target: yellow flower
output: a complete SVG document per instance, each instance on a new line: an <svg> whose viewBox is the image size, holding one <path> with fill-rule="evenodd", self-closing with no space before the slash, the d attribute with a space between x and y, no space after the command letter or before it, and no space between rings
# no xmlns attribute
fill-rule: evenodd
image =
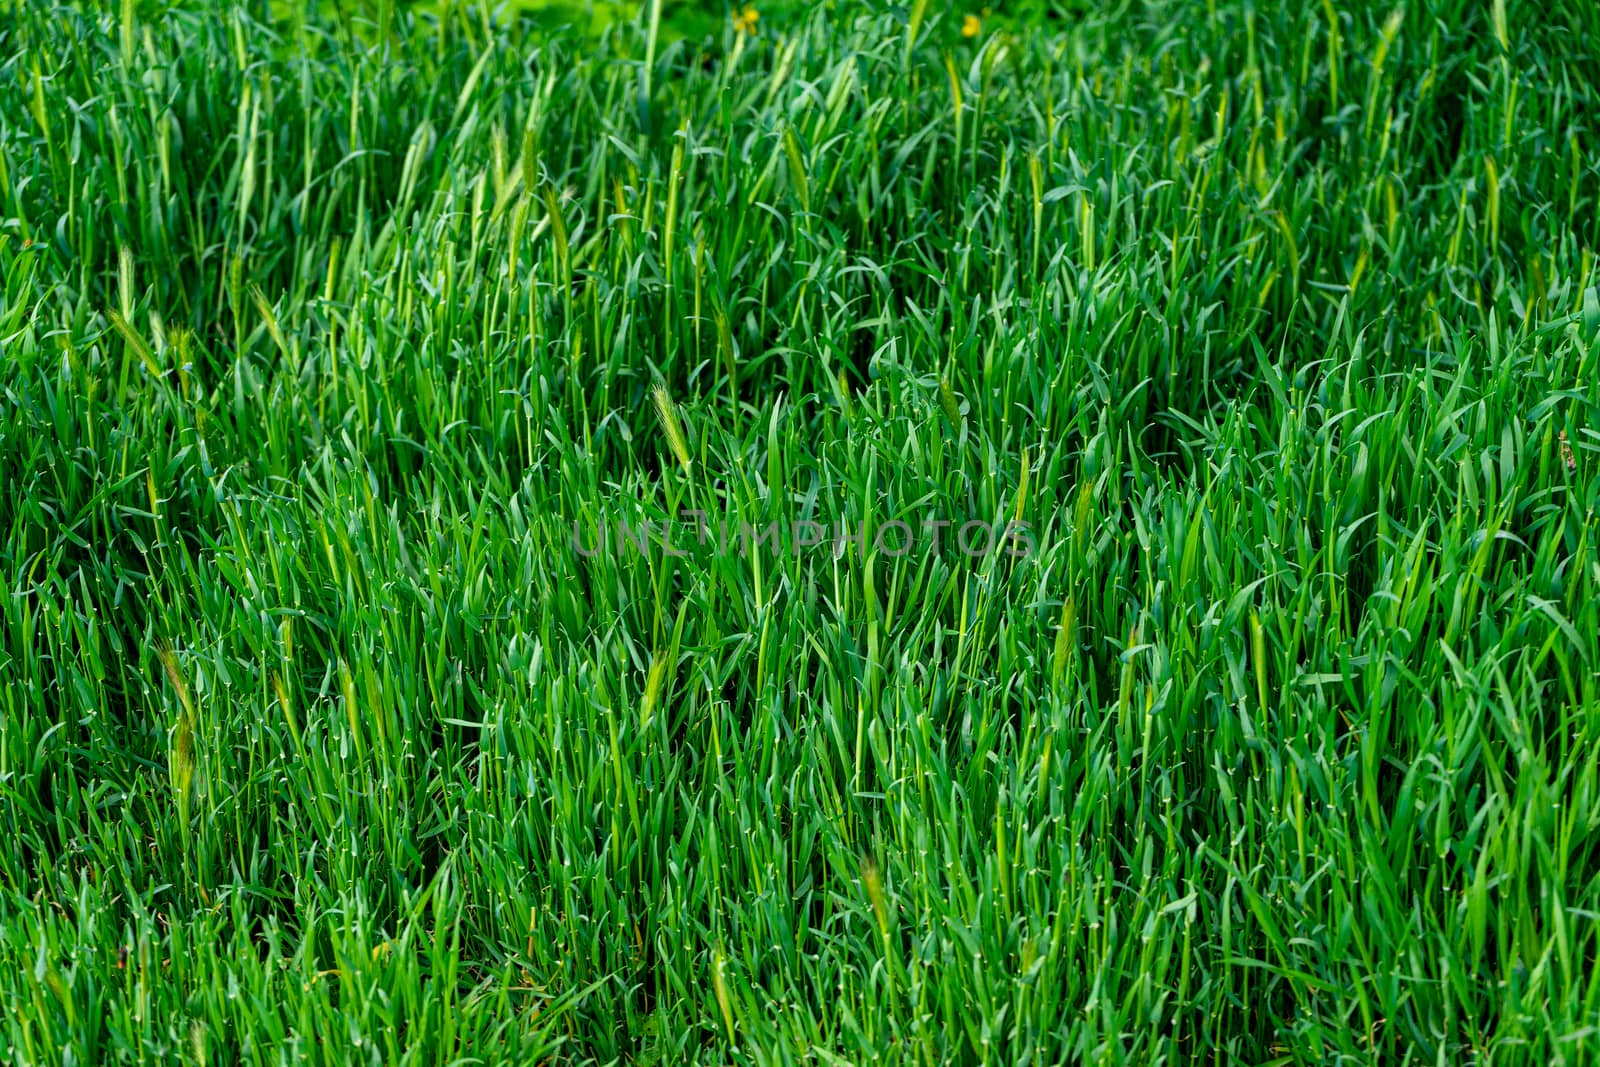
<svg viewBox="0 0 1600 1067"><path fill-rule="evenodd" d="M734 14L733 26L736 32L744 32L754 36L756 30L756 24L760 17L758 10L752 5L748 4Z"/></svg>
<svg viewBox="0 0 1600 1067"><path fill-rule="evenodd" d="M972 38L977 36L981 33L982 25L982 19L977 15L969 13L964 16L961 30L963 37Z"/></svg>

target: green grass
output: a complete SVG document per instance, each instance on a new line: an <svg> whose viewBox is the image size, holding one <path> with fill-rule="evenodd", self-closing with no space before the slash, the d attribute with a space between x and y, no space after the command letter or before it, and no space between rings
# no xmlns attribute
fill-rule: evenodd
<svg viewBox="0 0 1600 1067"><path fill-rule="evenodd" d="M262 20L263 5L18 2L0 13L0 1039L6 1062L997 1064L1584 1064L1600 1059L1600 531L1600 16L1587 0L1291 5L1145 0L962 38L959 10L848 6L694 39L642 21L564 38L478 5ZM660 520L693 508L736 528L867 522L865 546L577 552L573 526ZM1033 554L874 550L883 523L1023 519Z"/></svg>

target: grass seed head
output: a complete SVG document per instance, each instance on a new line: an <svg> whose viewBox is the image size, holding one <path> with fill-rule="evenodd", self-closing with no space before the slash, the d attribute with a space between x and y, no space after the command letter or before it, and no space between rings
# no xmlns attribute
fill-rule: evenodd
<svg viewBox="0 0 1600 1067"><path fill-rule="evenodd" d="M725 954L719 946L714 955L712 974L714 994L725 1028L727 1039L731 1045L734 1041L734 1023L729 992L725 976Z"/></svg>
<svg viewBox="0 0 1600 1067"><path fill-rule="evenodd" d="M671 452L686 473L691 470L691 461L685 436L675 405L664 385L658 384L653 388L653 397L656 411Z"/></svg>
<svg viewBox="0 0 1600 1067"><path fill-rule="evenodd" d="M641 704L641 728L649 725L658 704L665 675L666 657L658 655L653 662L648 675L645 692Z"/></svg>
<svg viewBox="0 0 1600 1067"><path fill-rule="evenodd" d="M173 736L169 776L181 811L186 818L194 780L196 765L195 712L188 687L180 672L175 655L163 646L157 653L165 675L180 699L180 712Z"/></svg>
<svg viewBox="0 0 1600 1067"><path fill-rule="evenodd" d="M888 908L880 872L877 863L870 856L862 859L861 869L863 882L881 934L888 936Z"/></svg>

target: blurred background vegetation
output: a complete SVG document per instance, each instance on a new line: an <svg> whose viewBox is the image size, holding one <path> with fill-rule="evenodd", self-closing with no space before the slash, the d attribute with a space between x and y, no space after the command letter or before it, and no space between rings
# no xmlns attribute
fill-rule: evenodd
<svg viewBox="0 0 1600 1067"><path fill-rule="evenodd" d="M512 14L539 30L599 35L612 25L648 18L649 0L380 0L263 0L278 17L314 5L360 20L380 21L385 4L444 17L489 15L501 20ZM778 32L799 22L821 8L835 13L880 12L885 8L909 13L909 4L876 4L860 0L740 0L736 5L723 0L662 0L662 34L669 39L699 40L731 31L736 25L749 26L753 32ZM930 18L942 13L945 18L937 20L953 38L976 29L979 34L1041 26L1083 16L1088 0L929 0L927 13ZM756 17L739 20L750 9Z"/></svg>

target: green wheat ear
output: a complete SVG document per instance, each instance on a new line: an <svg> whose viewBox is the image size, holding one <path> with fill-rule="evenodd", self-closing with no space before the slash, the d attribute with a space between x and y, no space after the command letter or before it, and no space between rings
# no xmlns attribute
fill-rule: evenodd
<svg viewBox="0 0 1600 1067"><path fill-rule="evenodd" d="M666 657L658 656L653 662L648 675L646 689L641 702L640 724L642 728L648 726L659 703L667 662Z"/></svg>
<svg viewBox="0 0 1600 1067"><path fill-rule="evenodd" d="M657 414L667 439L670 450L686 473L691 469L691 462L685 436L674 404L664 385L657 384L653 389L653 397Z"/></svg>
<svg viewBox="0 0 1600 1067"><path fill-rule="evenodd" d="M726 954L720 946L714 953L712 964L713 991L724 1025L728 1042L733 1045L735 1039L734 1022L730 997L725 976Z"/></svg>
<svg viewBox="0 0 1600 1067"><path fill-rule="evenodd" d="M181 824L186 827L196 766L195 713L188 687L178 668L176 658L170 650L164 647L158 650L158 656L165 674L179 698L181 710L173 737L169 775L179 809Z"/></svg>
<svg viewBox="0 0 1600 1067"><path fill-rule="evenodd" d="M939 396L941 406L953 429L959 430L962 424L962 418L958 401L948 375L941 378L939 385Z"/></svg>

